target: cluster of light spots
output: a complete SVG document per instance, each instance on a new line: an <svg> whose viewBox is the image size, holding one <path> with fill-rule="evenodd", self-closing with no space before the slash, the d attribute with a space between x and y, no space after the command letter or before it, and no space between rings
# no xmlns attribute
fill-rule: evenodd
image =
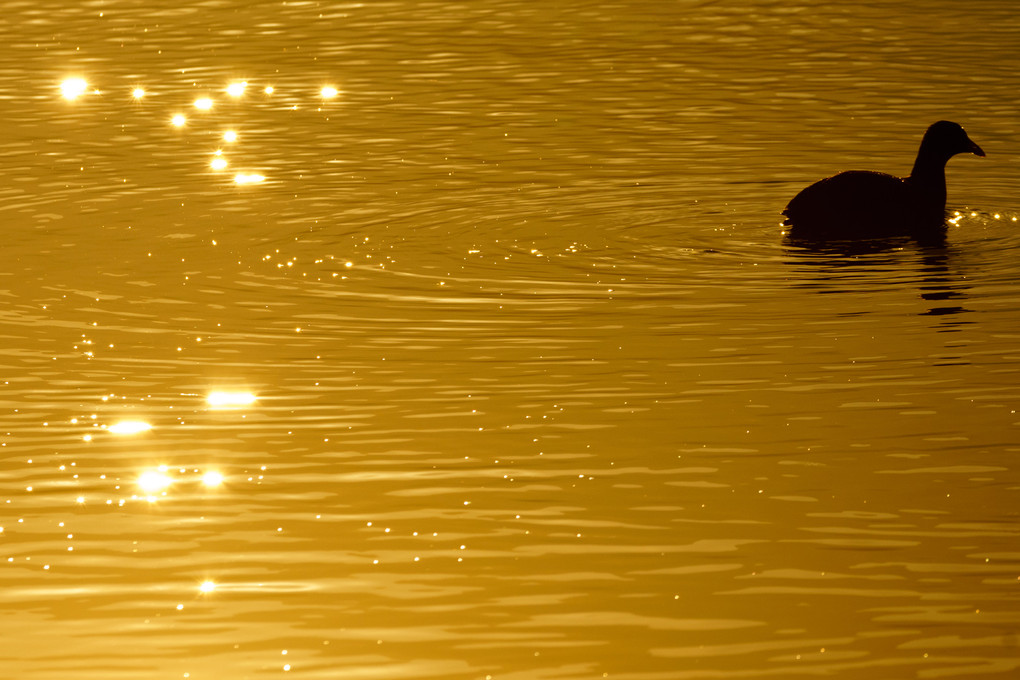
<svg viewBox="0 0 1020 680"><path fill-rule="evenodd" d="M225 484L226 476L213 468L203 472L200 468L187 468L183 467L172 469L166 465L161 465L156 468L144 470L132 481L139 492L120 498L108 498L94 502L104 503L108 506L124 507L130 501L140 501L154 503L169 496L171 486L176 488L180 485L194 487L200 485L210 491ZM85 506L88 500L83 493L73 499L78 506ZM120 478L116 477L113 489L121 492ZM108 474L99 474L99 480L108 480ZM80 475L74 474L73 479L78 480ZM65 466L59 466L63 472Z"/></svg>
<svg viewBox="0 0 1020 680"><path fill-rule="evenodd" d="M143 421L130 421L119 422L107 428L107 431L119 435L130 435L148 431L152 429L151 425Z"/></svg>
<svg viewBox="0 0 1020 680"><path fill-rule="evenodd" d="M89 86L85 79L80 77L70 77L60 83L59 88L63 97L68 100L74 100L89 90ZM231 98L240 99L248 92L249 83L242 80L227 82L223 91ZM260 184L267 179L264 175L253 172L240 172L233 176L234 183L240 185ZM212 96L201 96L192 101L192 106L200 111L207 112L215 108L216 102ZM326 100L335 98L341 93L335 86L327 85L319 88L318 95L320 99ZM210 161L208 167L215 171L221 171L227 168L228 161L219 153ZM181 112L171 114L170 123L175 128L183 128L189 124L187 117ZM137 103L150 95L139 83L131 89L131 96ZM235 142L238 136L232 129L223 133L223 139L227 142ZM262 90L267 96L274 94L275 88L271 85L265 85ZM97 95L103 94L96 88L93 93ZM288 108L295 110L299 108L296 104Z"/></svg>
<svg viewBox="0 0 1020 680"><path fill-rule="evenodd" d="M209 394L206 400L208 405L214 408L229 408L250 405L256 401L256 396L248 392L238 392L214 391Z"/></svg>
<svg viewBox="0 0 1020 680"><path fill-rule="evenodd" d="M273 253L266 254L261 257L262 262L271 262L277 269L284 270L293 269L300 272L301 277L310 277L322 282L326 277L345 279L349 277L343 274L343 270L337 271L329 271L315 270L315 265L323 265L330 270L335 266L350 270L355 266L355 262L337 257L331 254L312 260L310 265L303 268L298 266L298 257L282 255L280 249L276 249ZM374 265L377 269L385 269L389 265L395 264L396 260L392 256L383 254L382 261L364 263L368 266ZM364 254L365 260L373 260L373 254ZM355 248L360 244L355 243ZM365 241L369 240L366 236Z"/></svg>
<svg viewBox="0 0 1020 680"><path fill-rule="evenodd" d="M257 484L261 484L263 479L264 479L264 475L260 475L254 476L249 476L246 480L250 482L254 482ZM267 467L263 465L259 467L260 471L265 472Z"/></svg>
<svg viewBox="0 0 1020 680"><path fill-rule="evenodd" d="M87 82L81 78L70 78L63 81L60 85L61 95L68 100L73 100L85 93L88 87Z"/></svg>

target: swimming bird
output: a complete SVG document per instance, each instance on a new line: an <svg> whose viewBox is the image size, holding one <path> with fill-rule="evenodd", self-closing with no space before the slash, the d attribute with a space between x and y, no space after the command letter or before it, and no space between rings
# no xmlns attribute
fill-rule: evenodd
<svg viewBox="0 0 1020 680"><path fill-rule="evenodd" d="M958 153L971 153L983 157L985 152L970 139L959 123L940 121L930 126L924 135L910 176L904 178L873 171L845 171L810 185L795 196L783 211L791 238L816 241L869 239L908 236L922 238L936 235L944 231L946 197L945 166L949 159Z"/></svg>

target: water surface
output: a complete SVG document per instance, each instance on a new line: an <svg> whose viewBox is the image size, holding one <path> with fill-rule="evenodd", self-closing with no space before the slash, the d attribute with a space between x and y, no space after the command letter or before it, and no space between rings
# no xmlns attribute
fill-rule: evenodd
<svg viewBox="0 0 1020 680"><path fill-rule="evenodd" d="M0 312L2 667L10 678L444 678L665 680L757 677L1010 678L1018 672L1020 367L1015 92L1020 19L1010 2L818 5L488 0L483 3L195 3L154 10L147 3L7 3L8 37L0 51L0 107L5 121L0 196L6 236ZM862 251L804 249L783 241L779 211L803 185L845 168L907 173L923 129L939 118L959 121L989 157L957 157L948 166L950 208L958 213L941 248L902 242ZM71 100L59 84L77 76L88 86ZM118 434L125 420L152 427Z"/></svg>

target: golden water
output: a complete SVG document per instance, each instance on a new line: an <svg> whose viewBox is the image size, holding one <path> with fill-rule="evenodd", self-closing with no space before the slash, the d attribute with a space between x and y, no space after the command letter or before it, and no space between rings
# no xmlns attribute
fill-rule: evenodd
<svg viewBox="0 0 1020 680"><path fill-rule="evenodd" d="M1009 1L844 4L488 1L473 3L200 2L155 9L150 3L7 2L0 63L2 266L0 273L0 678L446 678L517 680L744 678L1010 678L1020 672L1020 477L1020 357L1015 103L1020 16ZM961 213L944 248L897 247L853 256L788 248L781 236L779 210L803 185L847 167L907 173L924 127L942 117L960 122L989 158L957 157L948 166L950 206Z"/></svg>

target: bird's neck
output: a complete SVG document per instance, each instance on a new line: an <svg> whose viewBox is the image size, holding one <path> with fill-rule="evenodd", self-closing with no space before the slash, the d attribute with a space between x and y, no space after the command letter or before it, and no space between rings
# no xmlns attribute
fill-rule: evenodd
<svg viewBox="0 0 1020 680"><path fill-rule="evenodd" d="M926 200L932 204L938 204L940 209L944 209L946 198L945 165L949 159L933 153L922 145L908 180L911 185L923 193Z"/></svg>

